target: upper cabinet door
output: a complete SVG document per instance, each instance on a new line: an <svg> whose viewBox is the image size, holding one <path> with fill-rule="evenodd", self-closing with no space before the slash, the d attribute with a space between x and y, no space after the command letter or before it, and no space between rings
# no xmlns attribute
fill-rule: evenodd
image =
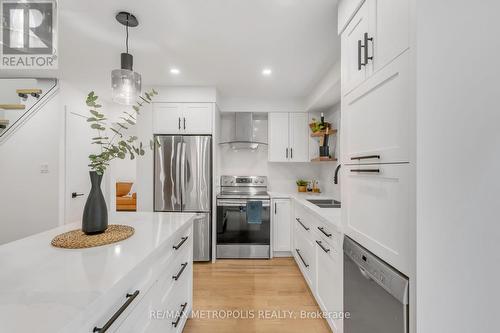
<svg viewBox="0 0 500 333"><path fill-rule="evenodd" d="M341 37L342 68L341 72L342 78L342 90L344 96L366 79L365 55L363 46L364 44L364 33L368 32L369 26L368 17L369 13L368 8L368 4L365 2L350 22Z"/></svg>
<svg viewBox="0 0 500 333"><path fill-rule="evenodd" d="M177 134L181 133L182 123L182 110L181 103L153 103L153 134Z"/></svg>
<svg viewBox="0 0 500 333"><path fill-rule="evenodd" d="M290 148L289 155L289 160L293 162L309 162L309 136L308 113L289 113L289 120L290 124L289 129L289 144Z"/></svg>
<svg viewBox="0 0 500 333"><path fill-rule="evenodd" d="M344 164L400 163L405 162L410 162L410 134L412 130L410 117L411 101L409 93L410 79L409 61L408 52L375 74L353 92L344 98L341 118L343 134L342 139Z"/></svg>
<svg viewBox="0 0 500 333"><path fill-rule="evenodd" d="M289 136L289 113L268 113L268 160L271 162L284 162L288 161L290 155Z"/></svg>
<svg viewBox="0 0 500 333"><path fill-rule="evenodd" d="M182 105L183 113L181 123L182 132L186 134L212 134L213 104L214 103L185 103Z"/></svg>
<svg viewBox="0 0 500 333"><path fill-rule="evenodd" d="M370 0L369 4L371 13L370 26L368 37L374 40L367 40L368 48L368 56L374 59L368 62L368 70L370 74L381 69L409 48L409 0Z"/></svg>

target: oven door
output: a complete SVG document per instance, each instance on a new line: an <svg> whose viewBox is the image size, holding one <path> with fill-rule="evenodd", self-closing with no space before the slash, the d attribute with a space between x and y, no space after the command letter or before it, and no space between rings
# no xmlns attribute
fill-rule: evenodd
<svg viewBox="0 0 500 333"><path fill-rule="evenodd" d="M270 245L270 200L229 199L219 199L217 202L217 258L268 258ZM261 223L247 223L247 201L262 201Z"/></svg>

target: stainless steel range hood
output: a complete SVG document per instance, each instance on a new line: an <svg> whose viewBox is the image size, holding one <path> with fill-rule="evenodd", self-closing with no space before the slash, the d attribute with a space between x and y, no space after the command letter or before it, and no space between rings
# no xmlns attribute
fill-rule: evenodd
<svg viewBox="0 0 500 333"><path fill-rule="evenodd" d="M221 142L221 144L228 144L231 148L235 150L248 149L253 150L257 149L261 145L267 145L267 143L262 140L257 139L256 130L254 123L254 117L253 113L249 112L235 112L235 122L234 131L232 134L230 139L224 142Z"/></svg>

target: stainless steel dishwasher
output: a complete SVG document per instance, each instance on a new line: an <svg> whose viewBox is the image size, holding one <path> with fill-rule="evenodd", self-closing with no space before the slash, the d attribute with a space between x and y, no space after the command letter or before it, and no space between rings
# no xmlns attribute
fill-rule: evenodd
<svg viewBox="0 0 500 333"><path fill-rule="evenodd" d="M409 312L408 303L409 279L353 240L346 236L344 240L344 312L350 314L349 319L344 319L344 333L407 333L409 328Z"/></svg>

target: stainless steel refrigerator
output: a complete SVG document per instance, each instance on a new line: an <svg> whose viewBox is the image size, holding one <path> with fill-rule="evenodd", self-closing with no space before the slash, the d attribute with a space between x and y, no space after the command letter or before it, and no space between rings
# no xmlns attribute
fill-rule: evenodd
<svg viewBox="0 0 500 333"><path fill-rule="evenodd" d="M193 231L194 252L192 257L196 261L207 261L211 259L211 212L212 202L211 198L212 190L212 140L211 136L203 136L157 135L155 139L154 184L154 210L164 212L193 212L198 213L194 222Z"/></svg>

